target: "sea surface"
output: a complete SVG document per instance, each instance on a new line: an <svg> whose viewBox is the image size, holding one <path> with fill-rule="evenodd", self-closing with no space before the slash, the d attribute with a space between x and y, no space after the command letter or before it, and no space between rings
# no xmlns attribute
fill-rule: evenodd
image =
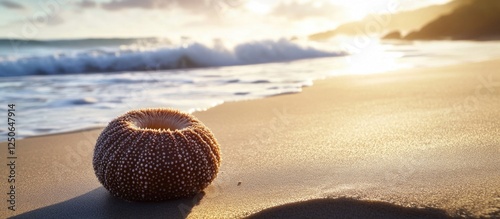
<svg viewBox="0 0 500 219"><path fill-rule="evenodd" d="M235 42L218 39L205 42L185 38L177 40L158 38L142 38L138 39L103 39L49 40L41 41L0 39L0 111L7 113L8 104L16 104L16 135L20 138L65 132L105 126L112 119L130 110L151 107L169 107L188 112L204 110L226 102L262 98L280 94L301 92L302 88L313 84L313 80L351 74L372 74L407 68L418 68L449 65L500 58L500 42L446 41L413 42L385 41L370 39L343 38L324 42L314 42L298 39L275 39ZM0 135L7 138L7 125L0 128Z"/></svg>

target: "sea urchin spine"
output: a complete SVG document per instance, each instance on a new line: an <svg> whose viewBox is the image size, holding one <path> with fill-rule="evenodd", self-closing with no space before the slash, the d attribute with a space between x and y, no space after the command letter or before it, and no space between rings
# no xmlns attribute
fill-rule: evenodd
<svg viewBox="0 0 500 219"><path fill-rule="evenodd" d="M195 195L200 192L210 184L217 175L221 160L218 143L209 129L193 116L176 110L160 108L161 109L147 109L131 111L113 120L102 132L97 140L94 152L93 165L96 176L102 185L113 195L130 201L158 201Z"/></svg>

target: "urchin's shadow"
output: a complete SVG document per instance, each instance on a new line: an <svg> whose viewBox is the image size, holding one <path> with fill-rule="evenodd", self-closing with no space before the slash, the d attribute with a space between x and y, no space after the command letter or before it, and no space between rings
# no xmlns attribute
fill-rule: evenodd
<svg viewBox="0 0 500 219"><path fill-rule="evenodd" d="M193 207L197 205L205 194L202 192L193 197L174 200L163 202L151 202L147 203L135 202L129 202L111 196L102 186L85 194L63 202L24 213L11 218L100 218L186 218Z"/></svg>
<svg viewBox="0 0 500 219"><path fill-rule="evenodd" d="M428 208L423 209L415 208L407 208L383 202L365 201L346 198L340 198L336 199L318 199L301 202L287 204L267 209L247 217L248 219L273 218L284 218L291 219L302 218L300 219L309 218L321 219L324 218L332 218L341 219L345 218L354 219L399 219L403 218L414 219L448 219L452 218L443 210Z"/></svg>

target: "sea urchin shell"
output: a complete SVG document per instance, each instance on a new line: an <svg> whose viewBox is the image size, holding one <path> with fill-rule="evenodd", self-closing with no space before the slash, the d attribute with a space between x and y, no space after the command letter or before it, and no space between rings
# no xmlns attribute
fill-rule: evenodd
<svg viewBox="0 0 500 219"><path fill-rule="evenodd" d="M94 152L93 165L96 176L102 185L113 195L130 201L159 201L195 195L200 192L210 184L217 175L220 164L220 157L219 146L211 131L193 116L176 110L160 108L161 109L147 109L131 111L113 120L102 132L97 140Z"/></svg>

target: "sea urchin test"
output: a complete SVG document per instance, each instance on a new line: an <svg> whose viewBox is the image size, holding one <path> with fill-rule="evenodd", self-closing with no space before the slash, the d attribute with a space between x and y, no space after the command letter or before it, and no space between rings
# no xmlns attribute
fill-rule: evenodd
<svg viewBox="0 0 500 219"><path fill-rule="evenodd" d="M97 140L94 152L93 165L96 176L102 185L114 196L133 201L159 201L183 197L192 196L200 192L210 184L217 175L221 160L218 143L209 129L192 115L169 109L160 108L158 109L145 109L131 111L113 120L102 132Z"/></svg>

